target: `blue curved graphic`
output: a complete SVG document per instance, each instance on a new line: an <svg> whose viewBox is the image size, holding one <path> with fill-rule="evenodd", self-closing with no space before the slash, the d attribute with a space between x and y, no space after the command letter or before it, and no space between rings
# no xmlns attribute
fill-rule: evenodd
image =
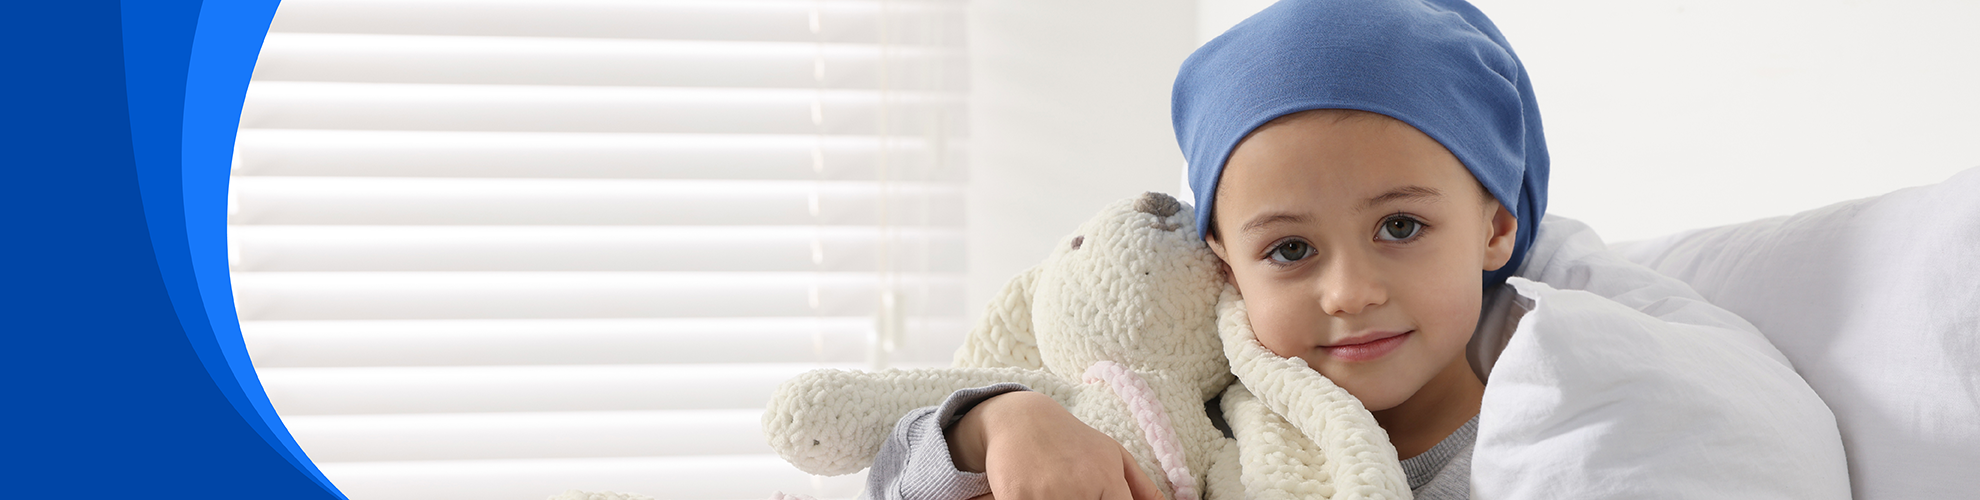
<svg viewBox="0 0 1980 500"><path fill-rule="evenodd" d="M234 139L249 78L278 1L131 0L123 2L13 2L4 7L11 26L0 35L10 49L9 74L0 81L5 120L0 120L0 206L7 239L0 249L9 267L0 300L0 330L11 359L0 365L8 390L6 461L0 472L9 497L97 496L231 498L343 498L298 448L270 405L246 353L234 309L225 251L226 194Z"/></svg>

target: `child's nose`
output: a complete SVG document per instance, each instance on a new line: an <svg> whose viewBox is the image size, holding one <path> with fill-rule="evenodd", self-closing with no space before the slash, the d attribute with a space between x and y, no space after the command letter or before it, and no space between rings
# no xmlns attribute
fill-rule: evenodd
<svg viewBox="0 0 1980 500"><path fill-rule="evenodd" d="M1322 273L1319 282L1320 305L1327 314L1337 316L1358 314L1367 307L1383 304L1386 300L1386 288L1380 281L1371 267L1355 258L1345 256L1334 259Z"/></svg>

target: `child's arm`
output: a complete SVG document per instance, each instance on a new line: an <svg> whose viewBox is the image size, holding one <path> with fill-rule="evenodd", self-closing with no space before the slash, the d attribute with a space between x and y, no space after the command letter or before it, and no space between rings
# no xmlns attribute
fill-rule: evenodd
<svg viewBox="0 0 1980 500"><path fill-rule="evenodd" d="M964 412L988 399L1011 392L1030 392L1025 386L1013 383L1001 383L988 386L959 390L947 397L941 405L914 409L899 420L874 457L866 479L866 489L862 496L863 500L963 500L987 494L992 490L980 468L964 468L953 464L945 430Z"/></svg>
<svg viewBox="0 0 1980 500"><path fill-rule="evenodd" d="M947 446L956 468L965 471L984 471L990 489L1000 500L1058 499L1101 500L1164 500L1156 485L1144 475L1131 454L1115 440L1083 423L1052 398L1039 393L1026 391L997 394L971 408L946 433Z"/></svg>

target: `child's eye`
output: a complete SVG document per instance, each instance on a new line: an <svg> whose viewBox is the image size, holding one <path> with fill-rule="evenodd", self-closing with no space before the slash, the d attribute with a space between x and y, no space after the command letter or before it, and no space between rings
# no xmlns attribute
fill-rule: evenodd
<svg viewBox="0 0 1980 500"><path fill-rule="evenodd" d="M1282 243L1270 250L1268 257L1275 262L1283 264L1296 262L1313 254L1313 248L1304 241L1293 240Z"/></svg>
<svg viewBox="0 0 1980 500"><path fill-rule="evenodd" d="M1395 216L1383 221L1377 235L1378 239L1390 241L1401 241L1410 239L1422 231L1423 225L1419 220L1405 216Z"/></svg>

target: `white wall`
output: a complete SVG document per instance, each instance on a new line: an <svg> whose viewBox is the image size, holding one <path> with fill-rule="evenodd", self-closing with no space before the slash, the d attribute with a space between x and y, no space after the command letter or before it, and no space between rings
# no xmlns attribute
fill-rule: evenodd
<svg viewBox="0 0 1980 500"><path fill-rule="evenodd" d="M1980 2L1786 0L1599 2L1564 0L1479 0L1525 60L1545 117L1554 164L1550 212L1586 220L1611 241L1635 239L1696 227L1733 223L1788 213L1937 181L1980 162L1980 28Z"/></svg>
<svg viewBox="0 0 1980 500"><path fill-rule="evenodd" d="M1181 62L1195 47L1195 0L978 0L971 2L968 24L971 67L970 142L967 234L969 271L966 306L972 321L1006 280L1044 259L1055 242L1109 202L1146 191L1174 192L1182 159L1169 125L1169 89Z"/></svg>
<svg viewBox="0 0 1980 500"><path fill-rule="evenodd" d="M1275 0L1198 0L1196 38L1199 45L1206 43L1236 24L1276 2Z"/></svg>
<svg viewBox="0 0 1980 500"><path fill-rule="evenodd" d="M1549 212L1587 221L1612 242L1779 215L1943 179L1980 161L1980 36L1980 2L1785 0L1594 2L1570 0L1476 0L1505 33L1527 64L1542 106L1554 162ZM1058 1L975 0L970 15L973 99L969 240L969 311L974 315L1008 277L1039 261L1053 242L1105 202L1147 189L1177 193L1182 162L1168 124L1168 92L1179 63L1196 46L1272 2L1265 0Z"/></svg>

